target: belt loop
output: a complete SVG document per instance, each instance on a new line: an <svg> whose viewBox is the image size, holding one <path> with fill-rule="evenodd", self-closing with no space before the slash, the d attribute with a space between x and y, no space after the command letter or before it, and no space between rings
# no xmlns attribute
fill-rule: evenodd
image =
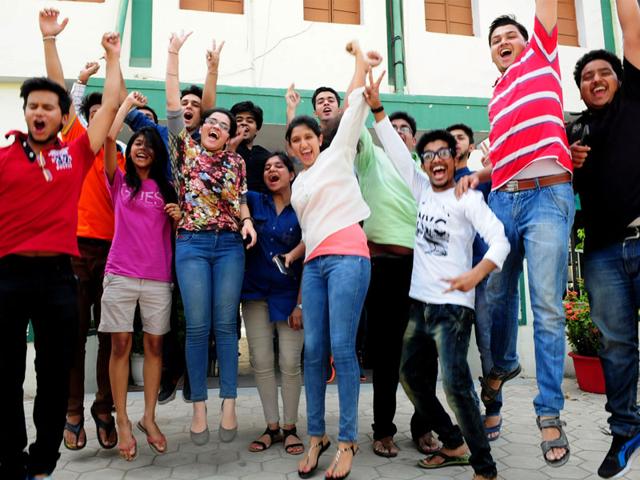
<svg viewBox="0 0 640 480"><path fill-rule="evenodd" d="M539 177L535 177L535 181L536 187L539 191L540 187L541 189L539 181Z"/></svg>

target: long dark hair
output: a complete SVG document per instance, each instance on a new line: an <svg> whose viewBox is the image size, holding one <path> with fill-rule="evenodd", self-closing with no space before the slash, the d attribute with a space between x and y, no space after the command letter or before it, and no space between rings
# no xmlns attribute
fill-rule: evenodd
<svg viewBox="0 0 640 480"><path fill-rule="evenodd" d="M128 142L125 153L126 160L125 167L125 181L128 186L133 189L132 198L135 197L141 188L142 182L137 172L131 156L131 149L133 144L138 137L143 136L146 142L154 152L154 159L151 165L149 174L149 178L155 181L166 204L167 203L175 203L177 200L176 192L167 179L166 176L167 165L169 160L166 148L160 136L154 127L144 127L135 132Z"/></svg>

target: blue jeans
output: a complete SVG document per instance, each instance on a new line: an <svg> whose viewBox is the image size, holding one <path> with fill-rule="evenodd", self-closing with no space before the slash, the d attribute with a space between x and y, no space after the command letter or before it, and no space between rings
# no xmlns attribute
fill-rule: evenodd
<svg viewBox="0 0 640 480"><path fill-rule="evenodd" d="M220 398L237 398L238 347L237 324L237 315L244 272L244 250L240 234L228 231L203 231L195 232L179 231L176 242L176 271L184 306L186 321L186 360L191 389L191 400L195 402L207 400L207 374L208 357L211 329L214 333L220 374Z"/></svg>
<svg viewBox="0 0 640 480"><path fill-rule="evenodd" d="M455 415L471 453L470 463L476 474L491 477L497 475L496 466L491 456L490 448L481 419L467 358L472 325L474 324L474 311L466 307L448 304L427 304L420 302L413 302L411 309L411 317L405 333L401 366L401 380L404 388L418 412L428 417L446 448L457 448L462 444L458 429L452 425L449 417L442 407L435 393L437 376L432 374L434 369L437 371L437 358L439 357L442 370L443 385L448 403ZM430 378L430 384L426 390L421 385L424 378Z"/></svg>
<svg viewBox="0 0 640 480"><path fill-rule="evenodd" d="M591 317L602 333L601 348L599 352L604 371L607 397L606 409L611 415L608 421L614 434L626 436L633 436L640 433L640 409L637 403L638 363L638 309L640 305L640 239L631 239L588 253L585 257L585 280L591 308Z"/></svg>
<svg viewBox="0 0 640 480"><path fill-rule="evenodd" d="M491 341L493 321L490 306L486 300L486 287L488 279L487 277L475 287L475 328L476 344L480 355L482 374L484 377L488 376L493 367L493 360L491 352ZM485 414L488 416L499 416L502 406L502 394L500 393L493 402L485 406ZM477 404L481 400L477 397Z"/></svg>
<svg viewBox="0 0 640 480"><path fill-rule="evenodd" d="M510 242L511 250L501 270L490 275L486 289L487 301L491 307L493 321L491 347L495 372L509 372L517 368L518 298L518 282L523 266L523 258L527 259L531 303L534 317L534 341L536 365L536 375L539 392L533 401L537 416L557 416L565 404L561 388L564 369L565 345L565 319L562 301L566 288L567 276L569 232L572 226L575 210L573 189L570 183L566 183L512 193L494 190L489 197L489 205L497 217L504 225L506 235Z"/></svg>
<svg viewBox="0 0 640 480"><path fill-rule="evenodd" d="M302 283L303 318L304 324L304 378L307 408L308 434L312 436L322 436L325 432L325 394L329 355L333 355L337 379L340 411L338 440L344 442L356 441L358 437L358 399L360 386L359 369L356 353L356 337L361 313L370 279L370 261L366 257L343 255L327 255L317 257L305 264Z"/></svg>

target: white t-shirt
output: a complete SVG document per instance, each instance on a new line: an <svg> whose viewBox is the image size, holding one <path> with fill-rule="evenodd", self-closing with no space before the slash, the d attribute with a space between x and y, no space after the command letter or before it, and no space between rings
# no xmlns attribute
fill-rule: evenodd
<svg viewBox="0 0 640 480"><path fill-rule="evenodd" d="M458 276L472 269L472 244L477 231L490 247L484 257L492 262L500 269L510 250L510 245L504 233L504 227L484 201L482 194L476 191L470 191L457 200L453 188L440 192L433 192L429 179L425 173L417 171L410 153L386 116L385 119L375 125L375 130L389 157L408 186L417 202L418 212L413 268L410 292L410 297L425 303L461 305L473 309L475 300L475 289L468 292L456 291L444 293L451 285L445 280Z"/></svg>
<svg viewBox="0 0 640 480"><path fill-rule="evenodd" d="M353 225L369 217L370 211L362 196L354 171L354 163L359 137L369 110L363 96L364 86L354 90L349 97L349 105L342 117L336 134L330 146L320 154L312 166L298 174L292 186L291 203L297 215L302 231L302 238L306 246L305 258L309 256L328 236L342 229Z"/></svg>

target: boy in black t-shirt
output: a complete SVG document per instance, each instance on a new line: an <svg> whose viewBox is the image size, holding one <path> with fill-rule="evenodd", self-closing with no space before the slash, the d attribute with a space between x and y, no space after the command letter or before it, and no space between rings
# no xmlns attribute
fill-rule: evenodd
<svg viewBox="0 0 640 480"><path fill-rule="evenodd" d="M622 475L630 466L630 457L640 446L640 409L637 402L638 364L638 311L640 299L640 136L637 129L640 122L640 7L637 0L616 0L624 41L624 66L615 55L603 50L590 51L577 62L574 75L587 110L567 128L575 170L574 187L580 195L585 228L585 284L590 300L592 318L602 333L602 345L599 353L604 368L607 398L606 408L611 414L609 421L613 438L611 447L598 471L600 477L609 478Z"/></svg>

